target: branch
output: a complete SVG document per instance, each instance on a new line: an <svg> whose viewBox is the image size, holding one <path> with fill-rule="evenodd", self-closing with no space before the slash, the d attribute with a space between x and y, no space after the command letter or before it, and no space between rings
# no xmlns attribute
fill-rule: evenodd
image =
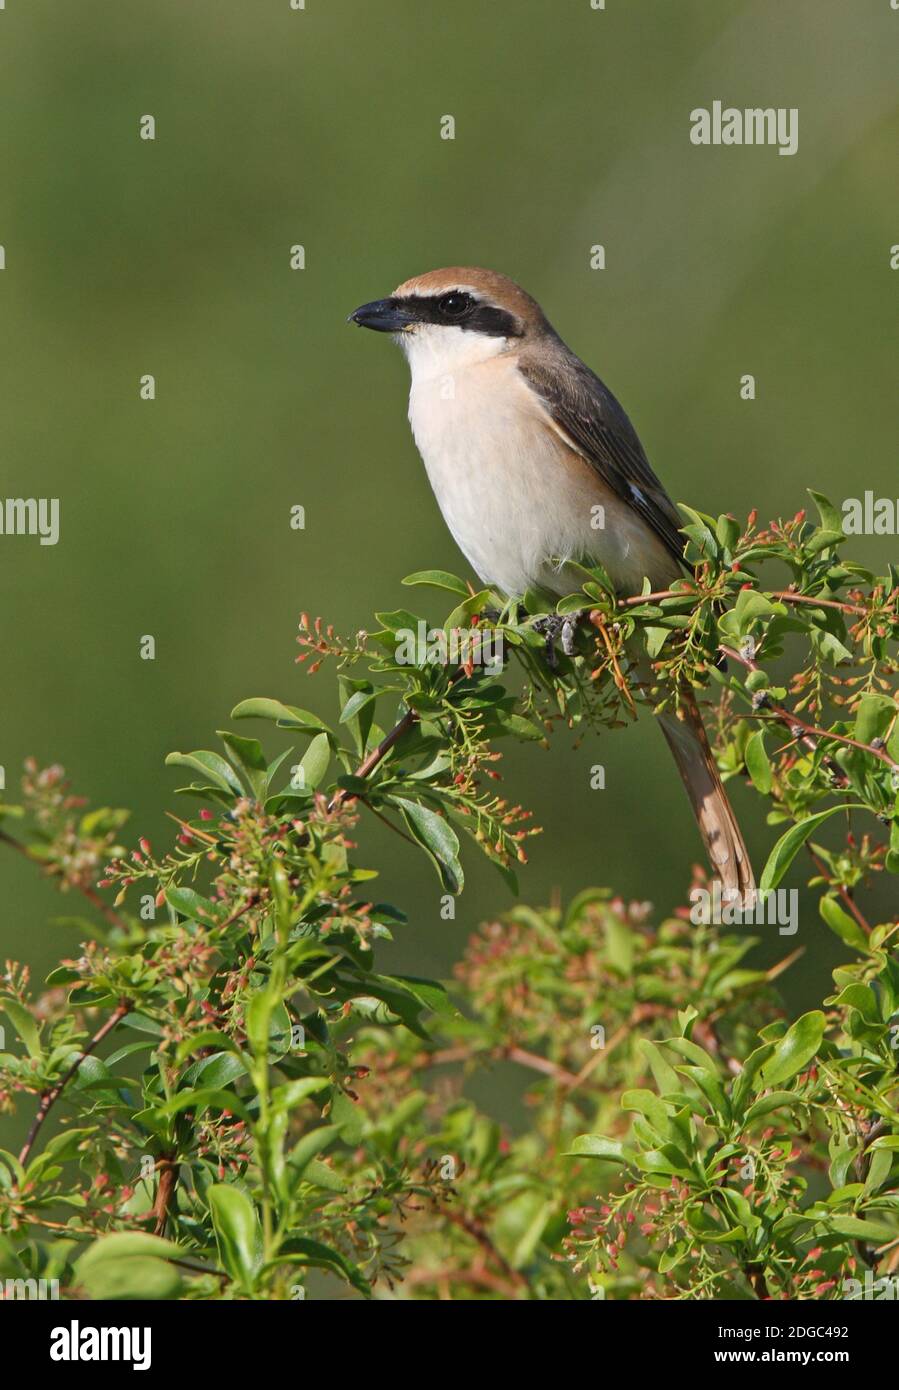
<svg viewBox="0 0 899 1390"><path fill-rule="evenodd" d="M104 917L110 925L122 930L127 930L127 925L115 910L105 902L91 886L74 880L74 885ZM30 851L28 847L0 829L0 842L4 843L17 851L33 863L37 864L44 869L46 876L53 877L47 865Z"/></svg>
<svg viewBox="0 0 899 1390"><path fill-rule="evenodd" d="M84 1060L130 1011L131 1005L129 1001L122 1001L89 1041L59 1082L49 1090L42 1093L40 1104L30 1128L24 1145L19 1155L19 1161L24 1167L37 1136L50 1110L69 1082L76 1074Z"/></svg>
<svg viewBox="0 0 899 1390"><path fill-rule="evenodd" d="M578 1079L576 1075L565 1068L549 1059L516 1046L511 1046L502 1050L501 1055L510 1060L550 1077L559 1084L568 1087L572 1087L576 1084Z"/></svg>
<svg viewBox="0 0 899 1390"><path fill-rule="evenodd" d="M795 737L798 729L805 745L814 748L819 740L832 740L857 749L882 762L893 770L899 770L899 764L883 749L866 744L849 736L821 729L799 718L785 707L777 704L767 698L764 707L786 726ZM757 671L762 669L753 658L745 656L735 649L722 644L718 649L723 653L751 672Z"/></svg>
<svg viewBox="0 0 899 1390"><path fill-rule="evenodd" d="M519 1290L526 1290L528 1286L527 1279L517 1270L513 1268L493 1243L486 1229L475 1219L446 1205L441 1208L443 1216L452 1224L456 1225L479 1245L487 1259L493 1261L507 1280Z"/></svg>
<svg viewBox="0 0 899 1390"><path fill-rule="evenodd" d="M837 610L866 617L871 611L863 605L816 597L787 590L771 592L771 597L788 604L800 605L805 604ZM638 606L671 598L683 598L696 597L687 590L680 591L668 589L644 594L628 596L617 600L620 607Z"/></svg>
<svg viewBox="0 0 899 1390"><path fill-rule="evenodd" d="M413 709L408 709L404 715L373 751L367 755L357 769L355 776L361 779L367 778L380 763L398 740L417 722L418 716ZM327 810L331 811L348 802L356 799L356 794L342 789L329 803Z"/></svg>
<svg viewBox="0 0 899 1390"><path fill-rule="evenodd" d="M160 1155L155 1165L158 1176L158 1186L152 1214L155 1219L154 1234L158 1237L164 1237L171 1203L174 1197L178 1179L179 1162L174 1154Z"/></svg>
<svg viewBox="0 0 899 1390"><path fill-rule="evenodd" d="M244 903L235 908L227 918L218 925L218 930L223 930L229 927L241 917L246 912L259 903L261 895L257 892L252 892Z"/></svg>
<svg viewBox="0 0 899 1390"><path fill-rule="evenodd" d="M812 860L822 877L830 884L837 887L840 897L866 935L870 936L872 928L862 912L855 902L848 888L842 883L834 884L826 866L814 852L809 845L805 845Z"/></svg>

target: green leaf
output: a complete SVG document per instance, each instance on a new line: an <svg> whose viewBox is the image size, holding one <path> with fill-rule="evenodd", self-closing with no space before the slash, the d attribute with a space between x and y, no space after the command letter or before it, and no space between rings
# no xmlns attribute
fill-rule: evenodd
<svg viewBox="0 0 899 1390"><path fill-rule="evenodd" d="M729 1121L731 1113L730 1103L718 1078L711 1075L705 1067L697 1066L681 1066L677 1070L690 1078L703 1094L711 1107L713 1113L725 1121Z"/></svg>
<svg viewBox="0 0 899 1390"><path fill-rule="evenodd" d="M416 840L429 852L436 864L444 887L452 894L461 893L464 883L464 877L459 858L459 841L447 819L419 803L395 796L391 801L399 807L410 831Z"/></svg>
<svg viewBox="0 0 899 1390"><path fill-rule="evenodd" d="M73 1160L77 1157L83 1143L96 1133L96 1127L67 1129L55 1135L46 1145L40 1154L32 1160L27 1169L27 1179L31 1182L39 1180L46 1169L52 1166Z"/></svg>
<svg viewBox="0 0 899 1390"><path fill-rule="evenodd" d="M351 1147L359 1143L365 1127L365 1115L361 1106L353 1102L345 1092L339 1090L334 1094L328 1114L330 1121L340 1128L343 1140ZM323 1165L325 1175L319 1176L314 1161L307 1166L306 1179L328 1186L328 1177L333 1181L338 1180L336 1175Z"/></svg>
<svg viewBox="0 0 899 1390"><path fill-rule="evenodd" d="M75 1263L76 1280L93 1300L159 1300L176 1298L181 1291L182 1281L179 1269L169 1261L182 1255L181 1248L169 1241L141 1232L109 1234L93 1242Z"/></svg>
<svg viewBox="0 0 899 1390"><path fill-rule="evenodd" d="M827 895L819 900L819 911L822 918L831 930L847 945L862 952L868 952L868 939L861 927L853 918L841 908L834 896Z"/></svg>
<svg viewBox="0 0 899 1390"><path fill-rule="evenodd" d="M711 528L716 526L715 519L695 510L686 504L678 503L677 508L691 519L692 524L679 528L693 543L696 547L700 558L713 559L718 556L718 544Z"/></svg>
<svg viewBox="0 0 899 1390"><path fill-rule="evenodd" d="M796 1093L779 1090L775 1090L754 1102L743 1117L740 1126L745 1127L754 1121L778 1109L801 1103Z"/></svg>
<svg viewBox="0 0 899 1390"><path fill-rule="evenodd" d="M321 1267L336 1274L360 1292L367 1295L371 1292L370 1285L358 1267L333 1248L321 1242L305 1237L294 1236L289 1238L282 1248L284 1258L291 1263ZM280 1263L280 1257L274 1264Z"/></svg>
<svg viewBox="0 0 899 1390"><path fill-rule="evenodd" d="M716 1064L707 1051L686 1037L673 1037L665 1040L666 1045L683 1056L694 1065L700 1067L713 1077L717 1077L718 1073ZM691 1011L689 1019L690 1023L697 1016L695 1009Z"/></svg>
<svg viewBox="0 0 899 1390"><path fill-rule="evenodd" d="M164 759L167 766L183 766L199 772L221 790L240 796L245 794L245 790L231 765L217 753L205 750L197 750L190 753L172 752Z"/></svg>
<svg viewBox="0 0 899 1390"><path fill-rule="evenodd" d="M626 1090L620 1097L621 1109L639 1112L646 1118L661 1140L666 1141L672 1137L671 1124L672 1113L667 1104L653 1092L645 1089Z"/></svg>
<svg viewBox="0 0 899 1390"><path fill-rule="evenodd" d="M226 1034L216 1029L206 1029L190 1036L183 1040L179 1045L176 1052L176 1060L179 1064L188 1056L201 1049L212 1046L222 1050L228 1051L242 1057L243 1053L238 1044Z"/></svg>
<svg viewBox="0 0 899 1390"><path fill-rule="evenodd" d="M495 599L492 589L484 589L468 597L451 612L444 624L444 631L448 633L457 628L465 629L470 627L470 621L471 617L482 612Z"/></svg>
<svg viewBox="0 0 899 1390"><path fill-rule="evenodd" d="M816 654L823 660L835 665L843 661L850 661L854 658L851 651L834 633L819 626L814 626L809 629L809 639Z"/></svg>
<svg viewBox="0 0 899 1390"><path fill-rule="evenodd" d="M775 1045L773 1053L761 1069L759 1089L780 1085L804 1069L816 1054L821 1044L826 1024L825 1015L819 1011L811 1011L798 1019Z"/></svg>
<svg viewBox="0 0 899 1390"><path fill-rule="evenodd" d="M40 1057L42 1052L39 1029L33 1017L28 1010L15 999L7 998L0 998L0 1010L6 1013L31 1057Z"/></svg>
<svg viewBox="0 0 899 1390"><path fill-rule="evenodd" d="M291 1109L313 1095L329 1087L331 1081L326 1077L302 1077L278 1086L273 1090L271 1099L273 1107L277 1109Z"/></svg>
<svg viewBox="0 0 899 1390"><path fill-rule="evenodd" d="M246 1194L238 1188L223 1184L212 1184L206 1194L218 1244L221 1261L234 1280L242 1285L247 1292L252 1290L256 1272L260 1267L262 1256L262 1236L254 1205Z"/></svg>
<svg viewBox="0 0 899 1390"><path fill-rule="evenodd" d="M621 1141L609 1139L593 1134L586 1134L575 1137L565 1156L580 1157L595 1157L626 1166L632 1161L632 1156Z"/></svg>
<svg viewBox="0 0 899 1390"><path fill-rule="evenodd" d="M339 1174L317 1159L313 1159L306 1165L303 1177L304 1181L327 1191L341 1193L347 1191L347 1183ZM340 1126L342 1137L349 1142L349 1137L345 1126Z"/></svg>
<svg viewBox="0 0 899 1390"><path fill-rule="evenodd" d="M277 1001L266 989L252 995L245 1008L244 1014L247 1037L252 1052L258 1057L267 1055L269 1045L271 1017Z"/></svg>
<svg viewBox="0 0 899 1390"><path fill-rule="evenodd" d="M241 702L231 711L231 718L263 718L276 722L279 727L298 729L310 732L324 731L328 728L317 716L303 709L286 705L275 699L263 697L255 697Z"/></svg>
<svg viewBox="0 0 899 1390"><path fill-rule="evenodd" d="M229 1051L221 1051L195 1061L185 1072L180 1083L182 1088L197 1086L201 1081L203 1088L223 1089L248 1071L247 1063L240 1057Z"/></svg>
<svg viewBox="0 0 899 1390"><path fill-rule="evenodd" d="M770 793L772 785L772 767L764 744L764 730L758 729L747 741L745 752L745 764L754 786L762 795L766 796Z"/></svg>
<svg viewBox="0 0 899 1390"><path fill-rule="evenodd" d="M771 852L762 874L759 887L762 892L777 887L801 847L816 829L833 815L853 809L866 809L857 803L838 805L811 816L794 824L776 843Z"/></svg>
<svg viewBox="0 0 899 1390"><path fill-rule="evenodd" d="M853 737L866 745L876 738L882 738L897 713L897 707L893 700L879 694L867 694L860 700L856 715Z"/></svg>
<svg viewBox="0 0 899 1390"><path fill-rule="evenodd" d="M857 981L846 985L840 992L836 998L827 1000L827 1004L832 1004L836 1007L851 1008L857 1010L868 1023L876 1024L880 1022L877 997L872 987Z"/></svg>
<svg viewBox="0 0 899 1390"><path fill-rule="evenodd" d="M675 1071L666 1060L657 1046L647 1038L640 1038L637 1044L638 1048L644 1055L649 1063L659 1093L663 1096L679 1093L682 1089L679 1079Z"/></svg>
<svg viewBox="0 0 899 1390"><path fill-rule="evenodd" d="M78 1259L77 1266L80 1273L108 1259L129 1258L135 1256L153 1256L159 1258L180 1258L183 1254L182 1248L170 1241L145 1232L119 1232L101 1237L93 1242Z"/></svg>
<svg viewBox="0 0 899 1390"><path fill-rule="evenodd" d="M214 925L217 921L217 910L212 902L189 887L168 887L166 891L165 900L167 905L180 915L204 925Z"/></svg>
<svg viewBox="0 0 899 1390"><path fill-rule="evenodd" d="M838 509L822 494L811 489L807 489L815 504L819 514L822 530L838 533L841 539L843 534L842 516Z"/></svg>
<svg viewBox="0 0 899 1390"><path fill-rule="evenodd" d="M816 532L806 543L806 549L810 554L815 555L842 542L844 538L842 531L823 529Z"/></svg>
<svg viewBox="0 0 899 1390"><path fill-rule="evenodd" d="M217 730L218 736L222 739L246 781L248 788L257 799L261 799L265 792L267 771L267 764L262 747L258 740L245 738L222 730Z"/></svg>
<svg viewBox="0 0 899 1390"><path fill-rule="evenodd" d="M125 1258L104 1260L92 1266L79 1276L79 1281L92 1301L157 1301L177 1299L182 1290L182 1277L178 1267L166 1260L150 1257L133 1256Z"/></svg>
<svg viewBox="0 0 899 1390"><path fill-rule="evenodd" d="M406 586L428 586L450 591L464 597L468 595L468 586L456 576L448 572L434 569L415 572L401 580L401 583Z"/></svg>
<svg viewBox="0 0 899 1390"><path fill-rule="evenodd" d="M365 683L364 687L353 692L344 705L340 712L339 723L348 723L368 705L377 699L379 692L372 688L369 684Z"/></svg>
<svg viewBox="0 0 899 1390"><path fill-rule="evenodd" d="M744 634L755 619L772 617L778 614L782 615L786 612L783 604L773 602L763 594L750 589L740 590L733 610L740 632Z"/></svg>
<svg viewBox="0 0 899 1390"><path fill-rule="evenodd" d="M381 975L379 979L388 984L393 984L412 995L422 1006L446 1020L459 1019L461 1015L445 986L435 981L414 976L398 975Z"/></svg>
<svg viewBox="0 0 899 1390"><path fill-rule="evenodd" d="M864 1187L866 1195L870 1196L876 1193L886 1180L892 1168L893 1162L893 1155L889 1151L882 1149L871 1154L869 1168Z"/></svg>
<svg viewBox="0 0 899 1390"><path fill-rule="evenodd" d="M340 1126L329 1124L312 1129L299 1140L291 1152L288 1159L296 1181L301 1179L309 1163L332 1144L340 1136Z"/></svg>
<svg viewBox="0 0 899 1390"><path fill-rule="evenodd" d="M630 927L615 916L609 914L604 925L609 963L623 978L630 978L633 966L634 950L634 934Z"/></svg>
<svg viewBox="0 0 899 1390"><path fill-rule="evenodd" d="M736 519L723 513L718 517L715 534L719 544L728 550L732 552L740 536L740 526Z"/></svg>
<svg viewBox="0 0 899 1390"><path fill-rule="evenodd" d="M209 1106L228 1111L244 1119L248 1118L248 1111L242 1100L233 1092L217 1087L203 1087L198 1089L179 1092L156 1107L152 1107L139 1113L138 1118L151 1120L152 1118L165 1119L170 1118L185 1111L194 1110L198 1116Z"/></svg>
<svg viewBox="0 0 899 1390"><path fill-rule="evenodd" d="M327 733L323 732L312 738L299 764L300 773L298 779L303 790L316 790L326 774L330 762L331 754L330 740Z"/></svg>
<svg viewBox="0 0 899 1390"><path fill-rule="evenodd" d="M836 1234L863 1241L874 1246L893 1241L899 1236L899 1228L889 1225L885 1222L854 1216L838 1216L825 1219L824 1224Z"/></svg>

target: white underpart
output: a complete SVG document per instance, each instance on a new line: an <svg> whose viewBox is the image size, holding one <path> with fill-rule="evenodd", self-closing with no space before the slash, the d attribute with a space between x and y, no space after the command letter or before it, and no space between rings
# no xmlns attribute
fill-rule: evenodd
<svg viewBox="0 0 899 1390"><path fill-rule="evenodd" d="M409 407L410 424L440 508L454 539L480 578L514 596L537 584L563 595L579 587L562 573L559 561L598 559L623 591L638 591L645 572L652 578L671 571L663 548L636 513L604 487L595 471L568 448L519 371L507 340L448 326L429 325L396 335L409 361L412 378Z"/></svg>

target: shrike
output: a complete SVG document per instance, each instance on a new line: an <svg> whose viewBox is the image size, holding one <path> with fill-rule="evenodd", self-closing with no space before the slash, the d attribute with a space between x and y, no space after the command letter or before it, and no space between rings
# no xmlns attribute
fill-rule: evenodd
<svg viewBox="0 0 899 1390"><path fill-rule="evenodd" d="M482 269L450 267L406 280L390 297L361 306L349 317L355 324L393 335L407 356L411 371L409 421L438 504L452 535L481 580L514 598L537 585L561 597L579 588L565 574L566 561L602 564L620 594L638 593L646 576L654 590L664 589L684 572L679 514L650 467L631 421L605 384L562 342L536 301L506 276ZM663 712L658 718L684 782L713 867L725 889L745 894L754 888L748 852L723 788L692 691L681 691L681 716Z"/></svg>

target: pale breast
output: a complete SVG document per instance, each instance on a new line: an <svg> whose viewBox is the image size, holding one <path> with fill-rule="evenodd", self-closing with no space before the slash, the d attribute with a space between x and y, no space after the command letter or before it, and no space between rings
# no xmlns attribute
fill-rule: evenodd
<svg viewBox="0 0 899 1390"><path fill-rule="evenodd" d="M512 354L503 354L446 372L413 372L409 411L412 430L440 508L453 537L480 578L513 596L536 584L562 595L577 587L560 570L560 561L599 559L622 591L637 592L643 577L671 568L665 550L637 514L606 488L596 472L548 426L543 408L521 377Z"/></svg>

